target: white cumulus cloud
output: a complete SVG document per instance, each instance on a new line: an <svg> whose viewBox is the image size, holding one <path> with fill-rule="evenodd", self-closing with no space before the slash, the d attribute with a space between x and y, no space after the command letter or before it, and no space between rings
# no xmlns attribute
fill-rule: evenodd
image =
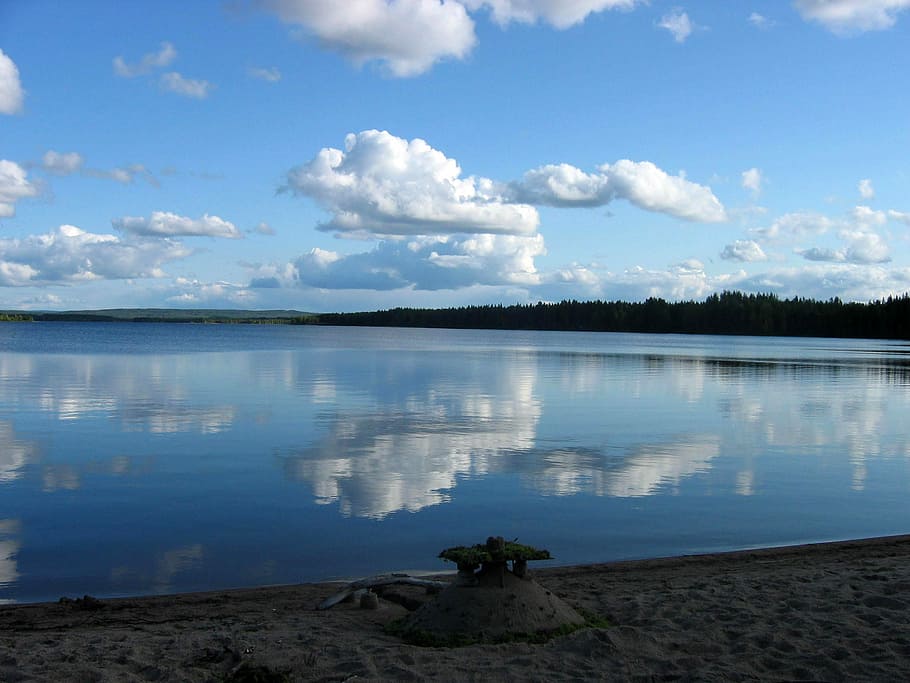
<svg viewBox="0 0 910 683"><path fill-rule="evenodd" d="M878 226L883 226L887 221L887 214L883 211L875 210L867 206L860 205L855 207L849 212L848 217L849 224L860 229L870 230Z"/></svg>
<svg viewBox="0 0 910 683"><path fill-rule="evenodd" d="M687 14L687 13L678 8L676 8L662 17L658 24L659 27L665 29L673 35L675 42L682 43L689 37L694 30L695 26Z"/></svg>
<svg viewBox="0 0 910 683"><path fill-rule="evenodd" d="M369 130L346 136L344 151L325 147L310 162L289 171L284 189L311 197L333 214L333 218L319 229L354 235L417 235L470 233L532 234L536 231L539 220L538 211L529 205L510 203L503 198L492 181L472 176L462 177L458 163L420 139L404 140L384 131Z"/></svg>
<svg viewBox="0 0 910 683"><path fill-rule="evenodd" d="M845 254L847 262L859 264L877 264L891 262L890 248L885 239L877 233L860 230L855 231L845 230L840 236L848 242Z"/></svg>
<svg viewBox="0 0 910 683"><path fill-rule="evenodd" d="M127 63L121 55L114 58L113 63L114 72L119 76L126 78L132 78L138 76L147 74L156 69L165 67L172 63L177 57L177 51L171 43L167 42L162 42L158 51L153 53L147 53L141 58L139 62L132 64Z"/></svg>
<svg viewBox="0 0 910 683"><path fill-rule="evenodd" d="M846 232L841 236L850 243L846 247L838 248L815 247L796 251L804 258L811 261L817 261L833 263L846 263L859 265L878 264L886 263L891 261L890 248L881 236L873 233L860 232L852 233Z"/></svg>
<svg viewBox="0 0 910 683"><path fill-rule="evenodd" d="M887 223L889 216L883 211L878 211L866 206L857 206L838 222L840 227L836 236L842 241L841 247L815 247L804 249L797 249L796 252L808 260L836 263L848 263L861 265L887 263L891 260L890 248L885 237L876 231Z"/></svg>
<svg viewBox="0 0 910 683"><path fill-rule="evenodd" d="M15 205L18 200L38 194L38 187L27 179L27 172L16 163L5 159L0 159L0 218L15 216Z"/></svg>
<svg viewBox="0 0 910 683"><path fill-rule="evenodd" d="M723 206L713 194L709 187L696 184L680 176L671 176L650 161L636 162L626 160L621 160L613 164L602 166L600 170L608 176L618 195L643 209L665 213L689 220L705 222L722 222L728 220Z"/></svg>
<svg viewBox="0 0 910 683"><path fill-rule="evenodd" d="M448 235L420 236L408 241L381 241L370 251L345 255L316 247L287 265L258 267L253 274L250 287L266 288L298 285L329 290L361 289L385 291L403 289L434 291L459 289L480 285L535 285L541 280L534 262L535 257L546 253L542 235L527 236L482 234L478 235Z"/></svg>
<svg viewBox="0 0 910 683"><path fill-rule="evenodd" d="M726 245L721 254L721 258L728 260L733 260L743 262L756 262L765 261L769 259L758 243L753 240L736 240L733 243Z"/></svg>
<svg viewBox="0 0 910 683"><path fill-rule="evenodd" d="M84 160L80 154L75 152L62 153L52 150L48 150L42 157L41 167L49 173L62 176L70 175L77 172L82 167Z"/></svg>
<svg viewBox="0 0 910 683"><path fill-rule="evenodd" d="M910 212L902 212L894 210L889 210L886 215L892 220L898 221L910 226Z"/></svg>
<svg viewBox="0 0 910 683"><path fill-rule="evenodd" d="M764 181L762 173L760 169L754 167L742 172L742 178L741 183L743 188L750 190L755 196L761 193L763 181Z"/></svg>
<svg viewBox="0 0 910 683"><path fill-rule="evenodd" d="M235 225L217 216L211 216L207 214L198 219L193 219L168 212L154 211L149 218L128 216L116 219L111 222L115 228L124 232L142 236L153 237L204 236L237 239L241 238L242 234Z"/></svg>
<svg viewBox="0 0 910 683"><path fill-rule="evenodd" d="M520 182L513 183L511 189L519 200L534 204L562 207L592 207L605 205L616 197L615 189L610 185L610 178L604 173L587 173L567 163L544 165L526 172Z"/></svg>
<svg viewBox="0 0 910 683"><path fill-rule="evenodd" d="M523 202L561 207L588 207L605 205L617 198L626 200L643 209L667 214L688 220L704 222L722 222L727 220L726 210L709 187L694 183L681 176L671 176L651 162L646 161L638 162L625 159L602 165L592 175L568 164L545 165L527 172L519 182L512 183L510 189L516 199Z"/></svg>
<svg viewBox="0 0 910 683"><path fill-rule="evenodd" d="M161 267L164 263L188 256L191 252L179 243L172 240L159 240L127 242L114 235L91 233L71 225L64 225L49 233L21 238L0 239L0 283L10 287L34 284L68 282L81 282L104 279L121 279L159 277L164 275Z"/></svg>
<svg viewBox="0 0 910 683"><path fill-rule="evenodd" d="M162 75L159 81L160 86L163 90L184 96L199 99L205 99L211 92L214 88L213 84L204 80L187 78L177 72L169 72Z"/></svg>
<svg viewBox="0 0 910 683"><path fill-rule="evenodd" d="M780 268L740 279L737 284L740 290L756 292L773 292L784 298L796 296L824 300L837 296L846 301L867 301L901 295L910 287L910 269L886 268L880 265L860 265L841 263L812 263L797 267Z"/></svg>
<svg viewBox="0 0 910 683"><path fill-rule="evenodd" d="M432 0L348 0L342 3L335 0L262 0L262 6L278 15L282 21L302 26L310 32L326 47L340 53L357 65L377 61L386 66L390 73L399 77L416 76L428 70L441 59L465 57L475 45L474 23L461 2Z"/></svg>
<svg viewBox="0 0 910 683"><path fill-rule="evenodd" d="M794 0L795 7L804 19L818 22L831 31L837 34L848 34L876 30L888 29L896 23L898 14L910 8L910 0Z"/></svg>
<svg viewBox="0 0 910 683"><path fill-rule="evenodd" d="M22 112L25 93L21 85L18 68L11 58L0 49L0 113L12 115Z"/></svg>
<svg viewBox="0 0 910 683"><path fill-rule="evenodd" d="M875 198L875 191L871 179L861 179L858 184L858 190L862 198L867 200Z"/></svg>
<svg viewBox="0 0 910 683"><path fill-rule="evenodd" d="M505 25L511 22L532 23L542 20L559 29L564 29L583 22L590 14L613 9L627 10L632 9L638 4L642 4L643 0L462 0L470 11L488 9L493 20L500 25Z"/></svg>
<svg viewBox="0 0 910 683"><path fill-rule="evenodd" d="M602 296L618 300L639 301L651 297L659 297L671 300L700 299L724 286L725 282L708 276L704 269L697 267L695 263L683 263L660 270L648 269L638 266L627 269L620 273L602 273L600 287L603 292Z"/></svg>

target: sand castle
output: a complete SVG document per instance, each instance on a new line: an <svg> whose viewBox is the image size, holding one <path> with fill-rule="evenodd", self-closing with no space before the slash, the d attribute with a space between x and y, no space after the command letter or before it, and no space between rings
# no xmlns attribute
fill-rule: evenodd
<svg viewBox="0 0 910 683"><path fill-rule="evenodd" d="M501 537L490 537L485 544L466 547L460 546L443 550L439 557L456 563L459 572L453 583L404 619L401 631L406 638L443 642L494 641L520 637L535 637L586 624L585 619L557 596L531 579L526 565L530 561L551 559L549 552L514 542L507 542Z"/></svg>
<svg viewBox="0 0 910 683"><path fill-rule="evenodd" d="M393 601L415 610L388 629L412 642L437 645L452 645L520 639L538 639L586 625L588 621L557 596L531 579L528 570L528 561L552 559L549 552L498 537L489 537L485 544L447 548L440 553L439 558L456 563L458 573L453 583L395 573L371 577L353 582L321 603L317 609L328 609L342 602L360 599L361 608L377 609L381 606L374 592L392 600L386 588L396 583L423 587L436 597L408 606L398 594Z"/></svg>

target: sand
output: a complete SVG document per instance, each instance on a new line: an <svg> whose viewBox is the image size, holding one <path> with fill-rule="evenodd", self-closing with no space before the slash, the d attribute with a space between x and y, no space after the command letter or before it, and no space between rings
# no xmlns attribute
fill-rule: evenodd
<svg viewBox="0 0 910 683"><path fill-rule="evenodd" d="M384 625L408 613L404 607L384 597L378 609L362 609L354 602L318 612L315 605L339 589L338 584L315 584L171 596L0 607L0 681L189 681L236 680L236 672L283 673L289 681L444 680L448 681L611 680L910 680L910 535L868 540L731 553L538 570L533 578L577 609L609 619L608 627L584 629L537 644L518 642L432 649L406 644L384 631ZM422 589L402 586L392 597L425 600Z"/></svg>

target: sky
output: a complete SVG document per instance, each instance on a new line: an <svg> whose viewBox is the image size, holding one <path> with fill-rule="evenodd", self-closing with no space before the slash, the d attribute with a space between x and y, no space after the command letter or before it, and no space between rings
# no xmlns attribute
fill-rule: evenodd
<svg viewBox="0 0 910 683"><path fill-rule="evenodd" d="M195 0L191 3L100 0L0 0L0 310L67 310L127 307L290 309L318 312L580 300L699 300L723 290L854 301L874 300L910 292L910 0Z"/></svg>

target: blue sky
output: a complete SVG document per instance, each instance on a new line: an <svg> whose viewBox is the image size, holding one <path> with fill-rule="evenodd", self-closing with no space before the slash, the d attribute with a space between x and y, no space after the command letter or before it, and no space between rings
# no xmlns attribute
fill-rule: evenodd
<svg viewBox="0 0 910 683"><path fill-rule="evenodd" d="M796 0L664 2L660 0L197 0L192 3L0 0L0 308L217 307L327 311L588 299L699 299L723 289L864 301L910 291L910 94L910 0Z"/></svg>

